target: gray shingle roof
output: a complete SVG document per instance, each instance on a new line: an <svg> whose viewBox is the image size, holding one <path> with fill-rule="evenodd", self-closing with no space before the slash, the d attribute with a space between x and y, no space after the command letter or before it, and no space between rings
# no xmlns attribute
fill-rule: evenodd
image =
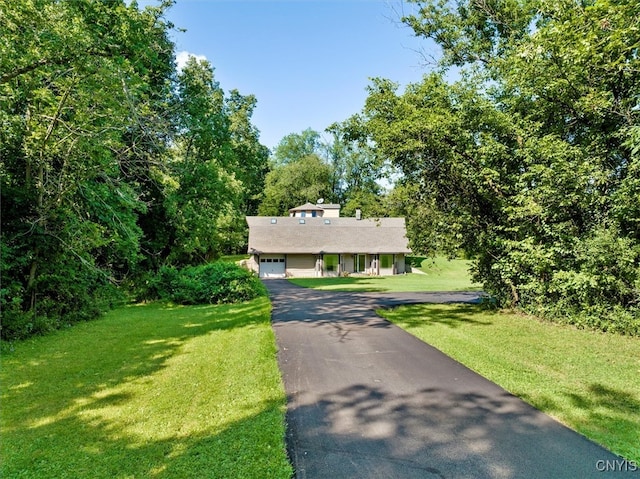
<svg viewBox="0 0 640 479"><path fill-rule="evenodd" d="M356 219L351 217L345 218L299 217L264 217L250 216L245 218L249 226L249 253L307 254L330 253L367 253L371 254L390 253L410 253L407 238L404 218ZM300 224L300 220L304 220L305 224ZM272 223L273 218L276 222Z"/></svg>
<svg viewBox="0 0 640 479"><path fill-rule="evenodd" d="M289 212L302 211L321 211L324 209L319 205L315 205L311 203L308 202L303 205L293 208L292 208L288 210Z"/></svg>

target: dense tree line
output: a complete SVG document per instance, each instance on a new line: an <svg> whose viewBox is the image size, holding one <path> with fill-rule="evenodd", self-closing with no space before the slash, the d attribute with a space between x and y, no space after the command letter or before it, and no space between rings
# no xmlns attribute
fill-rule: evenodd
<svg viewBox="0 0 640 479"><path fill-rule="evenodd" d="M311 129L285 136L276 147L270 159L270 171L266 174L264 195L258 209L260 215L278 215L287 214L288 209L309 202L313 203L322 198L325 202L342 204L343 215L352 215L357 207L363 209L368 216L389 216L385 204L385 192L379 182L388 176L389 170L388 162L379 159L367 145L344 139L341 132L341 125L336 124L327 128L330 139L324 139L320 133Z"/></svg>
<svg viewBox="0 0 640 479"><path fill-rule="evenodd" d="M320 198L342 204L345 216L360 207L366 216L406 215L412 249L419 253L463 251L475 260L474 275L499 302L559 320L630 334L640 334L640 4L627 0L415 0L403 20L418 35L434 40L443 51L437 69L401 92L392 80L373 79L363 112L327 129L328 141L311 129L285 136L270 157L250 119L257 100L233 90L226 94L215 80L211 64L193 58L178 72L165 13L172 1L141 9L122 0L0 0L0 229L2 338L21 337L96 315L101 308L118 299L122 285L153 283L153 273L206 263L223 252L242 251L246 237L245 214L281 215L291 207ZM401 179L389 193L379 184L392 170ZM460 80L449 81L451 70Z"/></svg>
<svg viewBox="0 0 640 479"><path fill-rule="evenodd" d="M180 72L176 69L173 44L169 36L173 27L164 16L171 2L143 9L123 0L0 0L0 95L1 283L2 338L19 337L59 327L63 323L94 317L104 306L117 299L120 285L166 265L183 266L205 262L226 251L243 246L245 212L256 212L267 168L268 149L261 145L250 118L257 99L232 91L227 95L215 80L210 63L192 58Z"/></svg>
<svg viewBox="0 0 640 479"><path fill-rule="evenodd" d="M373 145L378 157L388 159L401 170L413 249L423 252L447 246L475 257L475 276L502 305L516 306L563 321L631 334L640 334L640 23L640 2L625 0L515 0L503 2L489 0L413 1L415 9L403 19L417 34L434 40L443 52L437 69L399 94L397 84L380 78L372 82L364 110L343 124L343 136ZM452 68L456 69L459 81L447 81Z"/></svg>

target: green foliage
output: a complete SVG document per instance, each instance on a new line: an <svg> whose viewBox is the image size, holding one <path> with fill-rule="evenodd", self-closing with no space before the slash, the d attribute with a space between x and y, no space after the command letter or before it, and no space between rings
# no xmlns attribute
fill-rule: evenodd
<svg viewBox="0 0 640 479"><path fill-rule="evenodd" d="M352 215L356 208L360 208L367 216L389 216L389 212L385 210L381 186L377 182L386 175L386 163L379 160L370 147L351 138L348 124L336 124L330 126L327 131L333 135L330 141L322 141L319 132L308 129L299 134L293 133L284 137L276 148L271 158L272 168L266 179L265 190L258 211L260 215L283 215L291 208L307 202L314 202L321 197L328 202L340 203L343 207L343 214Z"/></svg>
<svg viewBox="0 0 640 479"><path fill-rule="evenodd" d="M164 62L171 60L172 47L167 38L167 24L162 21L162 8L139 11L135 5L126 6L123 2L53 1L15 2L6 0L0 3L2 40L0 44L0 122L3 126L0 137L1 179L1 241L4 246L2 304L8 313L3 319L2 337L20 337L26 334L45 332L65 324L95 317L108 301L115 284L138 265L141 232L136 220L145 207L139 198L136 184L127 177L131 164L138 160L128 136L153 101L147 87L153 80L160 83L172 72Z"/></svg>
<svg viewBox="0 0 640 479"><path fill-rule="evenodd" d="M156 276L149 280L144 296L148 299L159 299L185 305L234 303L251 300L257 297L266 295L266 290L255 274L233 263L223 262L221 261L201 266L186 267L181 269L171 266L162 267Z"/></svg>
<svg viewBox="0 0 640 479"><path fill-rule="evenodd" d="M330 188L331 168L316 155L312 154L272 170L267 174L263 201L260 206L258 211L260 215L287 215L289 209L308 202L314 202L321 197L332 201Z"/></svg>
<svg viewBox="0 0 640 479"><path fill-rule="evenodd" d="M299 133L292 133L285 136L276 147L272 156L273 161L276 166L280 166L295 162L312 155L320 156L322 150L320 134L316 131L309 128Z"/></svg>
<svg viewBox="0 0 640 479"><path fill-rule="evenodd" d="M255 215L261 199L268 167L269 149L265 146L259 143L259 131L250 121L258 100L252 95L243 96L236 90L232 90L227 101L227 105L231 146L234 153L234 163L235 177L243 184L243 195L241 199L240 211L247 215ZM235 246L235 252L240 251L244 245ZM244 217L240 217L240 221L244 228L245 224Z"/></svg>
<svg viewBox="0 0 640 479"><path fill-rule="evenodd" d="M23 303L28 296L24 294L23 285L8 274L3 277L3 286L0 292L0 307L2 311L2 320L1 339L10 341L25 338L29 336L45 334L65 326L69 326L78 322L94 319L115 305L122 304L125 299L123 293L114 285L97 269L88 267L76 258L51 257L51 264L42 265L40 272L33 286L40 294L36 295L29 308L25 308Z"/></svg>
<svg viewBox="0 0 640 479"><path fill-rule="evenodd" d="M401 201L407 211L410 243L414 251L462 250L475 259L474 276L501 304L521 307L559 320L626 334L637 334L640 298L639 211L640 186L638 145L640 65L635 46L640 42L637 20L640 10L638 3L601 0L587 2L530 0L522 2L416 1L420 9L404 19L418 34L434 39L443 48L441 67L459 66L461 80L450 85L442 72L429 74L420 83L409 85L402 94L391 80L374 79L363 112L348 122L351 136L374 143L377 156L390 159L403 173L402 186L409 192Z"/></svg>
<svg viewBox="0 0 640 479"><path fill-rule="evenodd" d="M96 316L113 298L115 289L148 270L155 271L163 264L196 264L242 248L247 241L242 208L255 210L266 172L268 150L258 142L258 133L250 121L256 98L233 91L228 99L214 78L210 64L191 59L181 73L175 71L174 46L169 37L172 26L164 16L172 1L139 10L137 2L109 1L0 0L0 203L2 258L2 289L0 299L3 315L2 337L20 337Z"/></svg>
<svg viewBox="0 0 640 479"><path fill-rule="evenodd" d="M175 233L167 261L173 264L196 264L214 259L220 250L219 223L225 220L225 215L233 215L238 208L243 187L235 178L231 166L234 160L224 94L218 83L214 80L212 67L208 62L191 57L178 76L179 133L174 150L174 159L169 166L170 175L176 180L166 189L165 205Z"/></svg>

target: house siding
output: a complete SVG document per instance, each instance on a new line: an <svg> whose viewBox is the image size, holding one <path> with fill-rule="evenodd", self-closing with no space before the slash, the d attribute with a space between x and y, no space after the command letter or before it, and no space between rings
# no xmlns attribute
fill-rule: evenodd
<svg viewBox="0 0 640 479"><path fill-rule="evenodd" d="M311 254L286 254L286 277L299 277L338 276L337 272L322 271L318 268L323 268L323 262L318 260L318 256ZM382 275L404 274L407 270L404 254L394 254L393 268L379 268L379 272L372 267L379 263L379 259L376 260L376 255L369 255L365 255L366 267L362 273L370 275ZM345 272L352 274L356 273L356 255L351 253L340 254L340 273ZM251 257L242 264L259 275L259 259L258 255L251 255ZM263 258L281 258L283 255L263 255Z"/></svg>
<svg viewBox="0 0 640 479"><path fill-rule="evenodd" d="M286 268L287 276L294 277L314 277L318 275L316 271L316 255L308 254L287 254Z"/></svg>
<svg viewBox="0 0 640 479"><path fill-rule="evenodd" d="M272 259L263 270L270 275L279 272L278 266L286 267L286 277L299 277L336 276L342 273L378 275L403 274L406 270L404 255L410 252L407 243L405 222L403 218L386 218L364 219L333 217L266 217L248 216L249 233L248 252L255 256L247 263L249 267L255 271L262 269L259 260L267 259L269 255L286 257L286 262L278 260L278 265ZM313 205L303 205L299 210L313 209ZM326 212L334 205L326 205ZM336 264L336 257L327 255L340 255Z"/></svg>
<svg viewBox="0 0 640 479"><path fill-rule="evenodd" d="M341 271L352 273L355 271L355 267L354 256L353 254L345 254L341 255Z"/></svg>

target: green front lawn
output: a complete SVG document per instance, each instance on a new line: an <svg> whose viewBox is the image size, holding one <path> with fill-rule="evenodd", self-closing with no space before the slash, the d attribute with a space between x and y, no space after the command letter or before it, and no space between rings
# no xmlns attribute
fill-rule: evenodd
<svg viewBox="0 0 640 479"><path fill-rule="evenodd" d="M629 460L640 464L640 339L577 329L543 322L523 315L487 311L477 306L465 305L419 305L378 312L383 316L412 334L435 347L579 432Z"/></svg>
<svg viewBox="0 0 640 479"><path fill-rule="evenodd" d="M469 261L457 259L449 260L442 258L429 259L425 258L415 258L414 263L421 266L413 268L421 272L401 275L387 276L359 276L353 275L346 277L324 278L293 278L289 280L295 285L323 290L344 291L394 292L438 291L472 291L481 289L480 285L472 283L468 270L470 265Z"/></svg>
<svg viewBox="0 0 640 479"><path fill-rule="evenodd" d="M265 478L290 478L293 471L286 457L284 438L285 395L276 361L275 339L270 324L270 305L265 297L238 305L175 307L158 304L131 306L113 311L101 320L79 324L68 330L13 344L14 351L3 354L1 373L1 477L40 478Z"/></svg>

